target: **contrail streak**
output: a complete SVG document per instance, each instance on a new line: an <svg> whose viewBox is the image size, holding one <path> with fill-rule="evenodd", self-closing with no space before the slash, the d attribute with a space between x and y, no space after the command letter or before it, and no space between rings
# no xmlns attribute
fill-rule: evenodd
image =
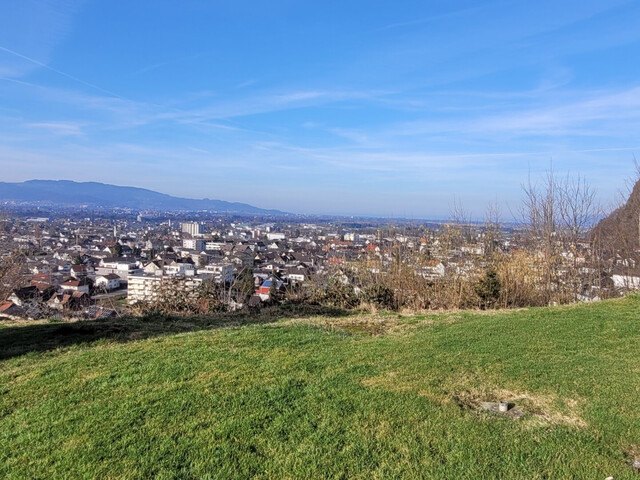
<svg viewBox="0 0 640 480"><path fill-rule="evenodd" d="M4 51L8 53L28 61L34 64L47 69L72 80L79 83L102 92L119 99L124 100L124 98L117 94L111 91L105 89L96 85L85 81L79 78L62 71L49 66L39 61L14 51L0 45L0 50Z"/></svg>

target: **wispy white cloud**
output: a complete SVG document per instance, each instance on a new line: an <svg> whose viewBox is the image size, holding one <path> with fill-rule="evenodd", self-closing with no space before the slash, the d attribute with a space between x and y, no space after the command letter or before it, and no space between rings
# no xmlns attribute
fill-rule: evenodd
<svg viewBox="0 0 640 480"><path fill-rule="evenodd" d="M8 53L31 63L39 67L44 68L74 81L83 85L99 91L110 96L118 98L122 98L120 95L89 82L83 80L77 77L60 70L20 53L7 48L0 45L0 51Z"/></svg>
<svg viewBox="0 0 640 480"><path fill-rule="evenodd" d="M42 1L34 0L7 0L3 5L0 17L0 44L4 47L0 55L0 76L18 78L49 63L56 48L67 36L72 29L74 16L78 12L85 2L81 0Z"/></svg>
<svg viewBox="0 0 640 480"><path fill-rule="evenodd" d="M138 69L131 73L132 76L135 76L151 72L155 70L182 63L187 61L194 60L201 58L209 54L206 52L199 52L194 54L180 56L161 61L151 64L145 66Z"/></svg>
<svg viewBox="0 0 640 480"><path fill-rule="evenodd" d="M133 76L145 73L164 67L170 63L171 62L165 61L164 62L160 62L143 67L131 73Z"/></svg>
<svg viewBox="0 0 640 480"><path fill-rule="evenodd" d="M31 123L26 123L24 127L36 129L41 129L50 132L51 134L63 136L78 136L83 135L82 125L76 123L62 122L33 122Z"/></svg>
<svg viewBox="0 0 640 480"><path fill-rule="evenodd" d="M503 105L499 102L477 111L473 103L466 109L462 106L451 109L446 109L447 101L431 101L432 108L424 115L425 119L418 119L406 122L390 123L371 128L332 129L333 132L365 146L370 138L373 145L405 143L409 137L425 139L449 138L452 143L472 140L499 141L503 144L513 139L530 137L593 136L618 138L627 137L640 126L640 86L620 90L585 92L564 92L565 101L560 100L555 93L546 98L542 91L532 96L521 97L522 102L514 103L514 92L506 92L505 97L508 101ZM494 93L490 96L499 100L500 94ZM438 112L438 118L433 118L433 112ZM541 108L538 104L548 104Z"/></svg>
<svg viewBox="0 0 640 480"><path fill-rule="evenodd" d="M349 101L364 101L389 94L387 92L367 90L294 90L290 91L264 92L234 99L224 99L212 102L207 106L191 109L177 109L171 116L179 118L206 120L223 120L288 110Z"/></svg>
<svg viewBox="0 0 640 480"><path fill-rule="evenodd" d="M482 6L471 8L456 10L440 14L416 19L388 24L376 30L379 32L409 27L423 26L424 25L444 20L451 19L480 12L489 8L489 5Z"/></svg>
<svg viewBox="0 0 640 480"><path fill-rule="evenodd" d="M236 87L238 89L243 89L256 84L258 80L252 79L239 83Z"/></svg>
<svg viewBox="0 0 640 480"><path fill-rule="evenodd" d="M209 155L211 155L211 152L207 150L199 148L193 147L194 146L192 146L186 147L190 150L199 153L203 153Z"/></svg>
<svg viewBox="0 0 640 480"><path fill-rule="evenodd" d="M600 135L615 135L620 126L620 122L634 122L627 125L634 128L640 120L640 88L633 88L622 92L608 93L589 99L564 105L507 114L482 119L473 125L475 131L485 132L510 133L521 136L528 135L546 135L550 136L565 135L594 135L594 123L597 122L597 129Z"/></svg>

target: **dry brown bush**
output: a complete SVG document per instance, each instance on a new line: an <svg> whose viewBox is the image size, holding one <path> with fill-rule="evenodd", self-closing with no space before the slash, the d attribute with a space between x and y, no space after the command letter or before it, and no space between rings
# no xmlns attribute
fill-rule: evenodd
<svg viewBox="0 0 640 480"><path fill-rule="evenodd" d="M24 256L16 251L4 257L0 258L0 301L4 301L16 288L20 287L21 281L20 271L24 262Z"/></svg>
<svg viewBox="0 0 640 480"><path fill-rule="evenodd" d="M495 264L501 284L501 290L498 305L507 308L545 305L547 301L546 293L543 287L544 278L546 270L540 257L534 254L524 251L519 251L503 257Z"/></svg>
<svg viewBox="0 0 640 480"><path fill-rule="evenodd" d="M196 314L206 314L223 311L227 308L223 300L225 291L214 282L204 282L200 285L193 287L185 286L185 278L177 277L175 278L166 278L156 286L155 299L144 302L138 302L128 308L134 315L146 315L151 313L164 315L177 314L191 315Z"/></svg>

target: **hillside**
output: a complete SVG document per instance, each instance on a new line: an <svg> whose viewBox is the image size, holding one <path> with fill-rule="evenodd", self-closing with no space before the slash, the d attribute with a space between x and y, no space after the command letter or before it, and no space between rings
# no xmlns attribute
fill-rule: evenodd
<svg viewBox="0 0 640 480"><path fill-rule="evenodd" d="M0 474L4 478L439 478L471 479L594 478L637 479L630 464L640 453L640 367L640 296L595 304L491 313L472 312L422 316L378 315L348 315L338 311L272 311L253 316L189 319L122 319L98 322L21 324L3 323L0 331ZM516 404L508 416L482 411L483 401L507 400Z"/></svg>
<svg viewBox="0 0 640 480"><path fill-rule="evenodd" d="M267 215L281 215L285 213L277 210L267 210L242 203L237 203L208 199L191 199L175 197L141 188L118 186L94 182L77 182L65 180L32 180L20 183L0 182L0 201L7 201L62 206L77 206L86 205L95 207L114 208L129 208L137 210L166 210L170 211L181 210L188 211L207 210L228 213L237 213Z"/></svg>
<svg viewBox="0 0 640 480"><path fill-rule="evenodd" d="M625 204L621 206L599 222L594 229L593 233L602 240L602 244L610 251L614 252L619 251L626 252L628 254L639 247L640 235L640 180L634 186Z"/></svg>

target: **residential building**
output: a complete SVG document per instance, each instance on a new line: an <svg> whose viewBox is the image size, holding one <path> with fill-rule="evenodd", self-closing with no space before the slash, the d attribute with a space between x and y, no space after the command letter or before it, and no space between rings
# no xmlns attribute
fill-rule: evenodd
<svg viewBox="0 0 640 480"><path fill-rule="evenodd" d="M211 264L207 265L202 269L197 271L204 276L210 275L216 283L229 283L233 281L233 265L225 263L221 263L217 264Z"/></svg>
<svg viewBox="0 0 640 480"><path fill-rule="evenodd" d="M190 250L199 251L197 252L205 250L206 243L204 240L200 239L183 239L183 248Z"/></svg>
<svg viewBox="0 0 640 480"><path fill-rule="evenodd" d="M124 257L119 258L105 258L101 260L99 265L95 269L96 275L104 275L113 273L119 276L122 281L128 281L129 275L140 273L140 269L137 262L134 258Z"/></svg>
<svg viewBox="0 0 640 480"><path fill-rule="evenodd" d="M111 273L104 275L98 275L95 280L95 287L103 290L110 291L119 288L121 279L118 275Z"/></svg>
<svg viewBox="0 0 640 480"><path fill-rule="evenodd" d="M178 289L186 291L194 291L203 281L203 277L187 276L170 276L166 275L162 276L138 274L129 276L127 303L134 304L140 301L147 302L152 302L157 300L162 294L162 289Z"/></svg>
<svg viewBox="0 0 640 480"><path fill-rule="evenodd" d="M200 235L200 224L197 222L184 222L180 224L182 233L187 233L193 236Z"/></svg>
<svg viewBox="0 0 640 480"><path fill-rule="evenodd" d="M267 239L271 241L276 240L283 240L287 237L286 236L284 233L276 232L267 233Z"/></svg>
<svg viewBox="0 0 640 480"><path fill-rule="evenodd" d="M85 279L78 280L74 279L69 279L61 284L60 287L61 290L64 291L70 290L74 292L81 292L87 294L89 293L89 286Z"/></svg>

